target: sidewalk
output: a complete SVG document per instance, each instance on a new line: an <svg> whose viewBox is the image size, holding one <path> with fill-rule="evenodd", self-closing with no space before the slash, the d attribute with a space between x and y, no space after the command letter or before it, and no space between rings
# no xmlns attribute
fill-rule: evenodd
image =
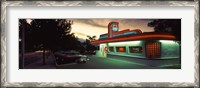
<svg viewBox="0 0 200 88"><path fill-rule="evenodd" d="M46 65L43 65L43 59L42 58L39 60L33 63L26 65L25 66L24 70L25 69L56 69L54 58L53 54L49 55L51 56L47 56L49 57L45 59L46 63Z"/></svg>

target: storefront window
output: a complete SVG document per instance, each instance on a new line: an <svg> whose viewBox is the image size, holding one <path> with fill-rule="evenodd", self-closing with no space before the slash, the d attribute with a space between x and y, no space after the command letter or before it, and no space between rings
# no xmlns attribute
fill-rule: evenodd
<svg viewBox="0 0 200 88"><path fill-rule="evenodd" d="M146 43L146 56L149 58L159 58L161 54L161 50L160 49L161 47L159 42L150 42Z"/></svg>
<svg viewBox="0 0 200 88"><path fill-rule="evenodd" d="M114 52L114 47L109 47L109 51L112 52Z"/></svg>
<svg viewBox="0 0 200 88"><path fill-rule="evenodd" d="M129 49L130 53L142 53L142 47L140 46L130 46Z"/></svg>
<svg viewBox="0 0 200 88"><path fill-rule="evenodd" d="M126 48L124 47L116 47L117 52L126 52Z"/></svg>

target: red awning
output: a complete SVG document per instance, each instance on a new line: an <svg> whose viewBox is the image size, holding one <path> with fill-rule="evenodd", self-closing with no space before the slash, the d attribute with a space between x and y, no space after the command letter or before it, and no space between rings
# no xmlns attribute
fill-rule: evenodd
<svg viewBox="0 0 200 88"><path fill-rule="evenodd" d="M153 33L144 33L136 35L126 36L114 38L111 38L100 40L93 41L90 43L95 44L99 44L104 43L115 42L128 41L143 40L176 40L176 37L174 35L166 33L155 33L151 32Z"/></svg>

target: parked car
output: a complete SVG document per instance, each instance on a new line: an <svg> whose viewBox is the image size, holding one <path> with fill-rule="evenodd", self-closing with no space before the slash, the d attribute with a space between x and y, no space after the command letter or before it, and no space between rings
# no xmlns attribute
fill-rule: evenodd
<svg viewBox="0 0 200 88"><path fill-rule="evenodd" d="M88 58L86 55L82 55L78 52L74 51L62 51L54 53L56 63L59 64L74 63L74 62L77 63L87 63L85 62L89 59Z"/></svg>
<svg viewBox="0 0 200 88"><path fill-rule="evenodd" d="M92 50L90 51L86 51L84 52L88 55L95 55L96 53L97 52Z"/></svg>

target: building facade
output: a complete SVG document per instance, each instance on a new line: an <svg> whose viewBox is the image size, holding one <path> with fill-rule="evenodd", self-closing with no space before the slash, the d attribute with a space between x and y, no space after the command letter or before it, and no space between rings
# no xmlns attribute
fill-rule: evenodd
<svg viewBox="0 0 200 88"><path fill-rule="evenodd" d="M165 65L180 64L181 62L180 58L181 59L180 55L181 49L180 45L176 39L176 37L171 34L167 33L155 33L157 32L144 33L139 29L130 30L130 29L119 31L119 27L118 22L110 22L108 25L108 33L100 35L100 36L99 40L93 41L92 40L92 44L99 44L99 50L96 51L96 56L109 58L124 59L132 61L139 63L141 63L152 66L158 66Z"/></svg>

